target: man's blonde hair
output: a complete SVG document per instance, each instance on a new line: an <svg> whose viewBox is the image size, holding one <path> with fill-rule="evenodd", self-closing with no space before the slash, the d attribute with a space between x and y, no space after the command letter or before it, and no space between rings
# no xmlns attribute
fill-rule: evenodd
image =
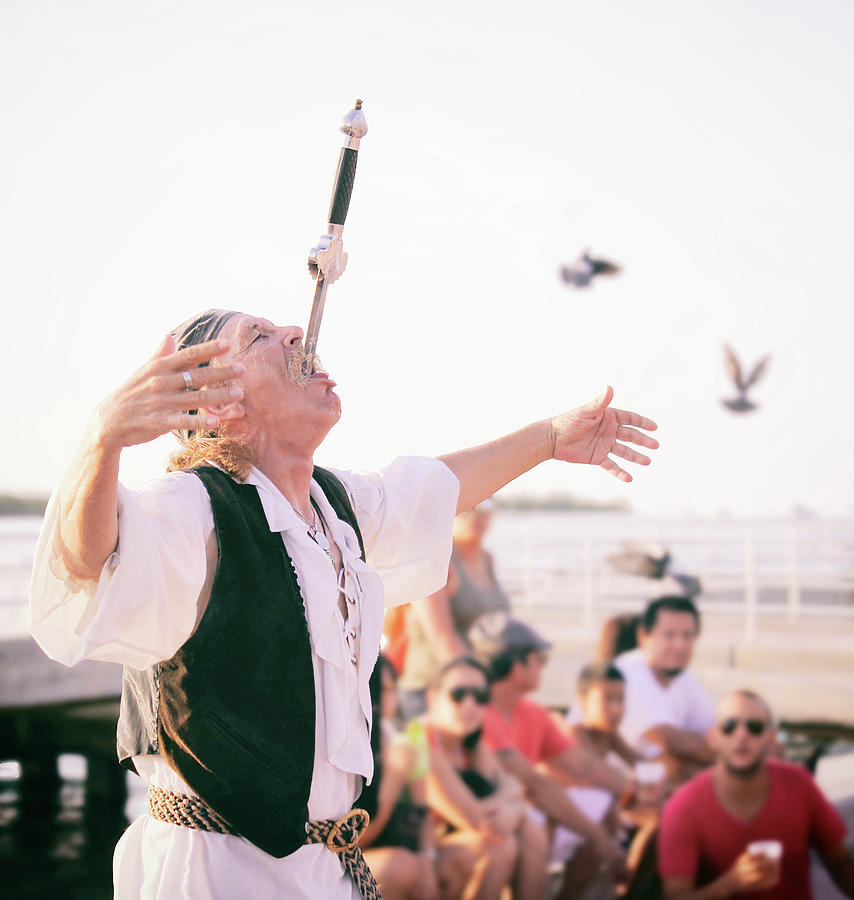
<svg viewBox="0 0 854 900"><path fill-rule="evenodd" d="M185 470L208 463L214 463L240 481L244 483L255 461L255 453L242 437L228 434L223 422L217 430L206 432L194 432L191 437L181 440L182 447L170 455L170 463L166 471L171 472Z"/></svg>

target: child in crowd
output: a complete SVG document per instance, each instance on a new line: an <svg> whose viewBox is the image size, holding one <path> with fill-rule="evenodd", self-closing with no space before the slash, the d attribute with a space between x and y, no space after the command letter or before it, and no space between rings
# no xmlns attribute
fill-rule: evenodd
<svg viewBox="0 0 854 900"><path fill-rule="evenodd" d="M623 674L609 662L595 662L583 667L577 680L577 704L570 715L566 729L576 743L603 758L616 757L630 768L645 757L629 746L618 732L625 708L625 684Z"/></svg>
<svg viewBox="0 0 854 900"><path fill-rule="evenodd" d="M625 707L625 681L622 672L609 662L594 662L584 666L578 676L576 703L563 725L568 734L582 747L609 761L624 765L635 772L634 791L622 798L619 818L630 844L627 860L629 886L656 877L652 840L658 826L661 807L668 789L665 779L666 771L664 765L655 759L661 752L658 745L650 743L648 752L640 752L630 746L619 733Z"/></svg>

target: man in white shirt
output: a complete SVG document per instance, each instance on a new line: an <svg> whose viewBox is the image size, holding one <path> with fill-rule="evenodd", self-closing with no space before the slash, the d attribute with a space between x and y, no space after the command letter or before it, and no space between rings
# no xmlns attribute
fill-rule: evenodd
<svg viewBox="0 0 854 900"><path fill-rule="evenodd" d="M321 897L346 899L377 896L354 845L360 823L348 819L342 853L338 818L348 815L364 780L371 779L369 677L377 656L384 607L433 593L447 575L453 517L547 458L599 465L624 482L632 480L612 456L647 465L650 459L619 441L655 448L658 442L638 430L657 427L648 418L610 407L612 388L587 406L533 424L488 444L433 459L398 459L380 474L315 471L312 455L341 414L334 381L318 365L304 378L302 329L231 311L208 310L165 337L154 356L97 408L77 456L49 505L36 556L31 593L31 631L48 654L69 665L86 658L122 662L127 669L119 747L149 786L150 811L130 827L116 848L115 898ZM290 832L306 829L307 844L281 851L246 838L223 811L257 800L259 810L277 790L295 801L280 813ZM171 472L137 493L117 482L121 451L172 430L182 437ZM294 723L296 744L309 732L310 746L296 754L289 740L249 741L243 729L274 733L281 717ZM221 771L225 745L239 752L232 773ZM295 689L286 690L291 653L294 649ZM264 712L239 721L243 702ZM201 674L221 679L206 696ZM245 835L266 823L243 817ZM221 656L228 677L214 664Z"/></svg>
<svg viewBox="0 0 854 900"><path fill-rule="evenodd" d="M618 655L614 662L625 678L625 712L620 731L628 742L643 750L645 744L656 744L663 750L671 778L680 783L714 761L714 755L706 739L706 732L713 726L715 719L714 702L707 691L688 669L700 628L699 612L690 597L668 596L651 601L647 606L638 629L638 648Z"/></svg>

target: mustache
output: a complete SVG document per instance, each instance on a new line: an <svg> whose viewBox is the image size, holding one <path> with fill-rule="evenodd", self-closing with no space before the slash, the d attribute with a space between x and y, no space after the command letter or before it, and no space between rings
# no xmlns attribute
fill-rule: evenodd
<svg viewBox="0 0 854 900"><path fill-rule="evenodd" d="M286 358L285 371L288 378L294 383L301 386L307 386L310 375L320 370L324 371L322 363L318 355L314 354L310 371L308 375L303 374L303 363L309 357L303 345L299 343Z"/></svg>

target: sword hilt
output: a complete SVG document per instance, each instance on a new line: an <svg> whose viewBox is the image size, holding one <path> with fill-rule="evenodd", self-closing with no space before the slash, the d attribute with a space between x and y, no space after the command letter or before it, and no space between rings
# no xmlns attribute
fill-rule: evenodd
<svg viewBox="0 0 854 900"><path fill-rule="evenodd" d="M354 183L360 140L367 131L367 125L362 109L362 100L357 100L353 109L345 116L340 129L348 138L340 152L328 217L328 225L344 225L346 218Z"/></svg>
<svg viewBox="0 0 854 900"><path fill-rule="evenodd" d="M329 225L341 225L345 223L353 188L358 157L358 151L347 147L342 147L340 152L333 190L333 194L327 220Z"/></svg>
<svg viewBox="0 0 854 900"><path fill-rule="evenodd" d="M348 137L340 153L333 186L332 198L327 219L327 229L310 253L308 262L310 275L316 279L322 272L329 284L333 284L346 268L347 257L343 250L341 235L348 211L354 183L360 141L368 129L362 108L362 100L357 100L354 109L346 114L339 129Z"/></svg>
<svg viewBox="0 0 854 900"><path fill-rule="evenodd" d="M310 375L325 301L326 288L340 277L346 267L347 255L343 250L342 233L346 219L353 190L360 140L367 132L368 128L362 109L362 100L357 100L353 109L346 114L339 130L347 137L339 155L327 221L327 232L321 236L316 246L311 250L308 261L309 271L316 282L315 296L305 338L305 355L302 366L303 375Z"/></svg>

